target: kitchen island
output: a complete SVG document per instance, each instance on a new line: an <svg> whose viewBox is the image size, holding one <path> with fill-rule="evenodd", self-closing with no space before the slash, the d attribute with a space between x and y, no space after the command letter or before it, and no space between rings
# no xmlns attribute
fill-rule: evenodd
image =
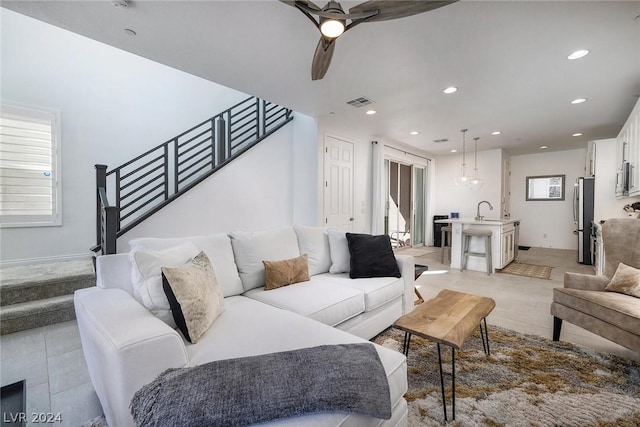
<svg viewBox="0 0 640 427"><path fill-rule="evenodd" d="M515 259L517 255L517 239L519 219L485 219L477 220L473 218L462 218L458 219L444 219L434 221L438 223L452 224L451 249L451 268L459 269L461 265L462 245L462 230L469 228L492 231L491 243L492 249L492 262L494 270L503 268ZM485 272L486 270L486 263L485 259L481 257L469 256L466 269ZM470 251L475 252L484 252L484 238L478 237L472 237L470 244Z"/></svg>

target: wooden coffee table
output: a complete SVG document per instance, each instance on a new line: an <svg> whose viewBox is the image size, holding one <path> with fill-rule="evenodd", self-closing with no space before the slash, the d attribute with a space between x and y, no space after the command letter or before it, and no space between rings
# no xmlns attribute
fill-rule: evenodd
<svg viewBox="0 0 640 427"><path fill-rule="evenodd" d="M408 356L411 336L415 335L437 343L438 356L442 397L444 413L444 420L447 421L447 414L440 344L451 346L452 356L452 420L455 420L455 350L459 350L465 341L475 330L479 325L485 354L490 355L489 343L486 316L495 308L495 301L490 298L448 290L442 290L435 298L428 300L415 308L412 312L405 315L398 319L393 326L405 332L403 348L404 354Z"/></svg>

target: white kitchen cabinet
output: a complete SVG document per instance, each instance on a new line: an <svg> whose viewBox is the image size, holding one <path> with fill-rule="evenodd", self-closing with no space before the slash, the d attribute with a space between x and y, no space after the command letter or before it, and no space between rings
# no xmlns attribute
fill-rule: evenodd
<svg viewBox="0 0 640 427"><path fill-rule="evenodd" d="M509 224L505 224L502 228L501 233L501 246L500 269L506 267L509 263L513 261L515 256L515 231L514 224L513 223Z"/></svg>
<svg viewBox="0 0 640 427"><path fill-rule="evenodd" d="M627 120L617 138L617 164L615 193L617 197L640 196L640 101L638 101ZM624 180L626 175L628 175L628 179ZM628 182L627 186L624 182Z"/></svg>

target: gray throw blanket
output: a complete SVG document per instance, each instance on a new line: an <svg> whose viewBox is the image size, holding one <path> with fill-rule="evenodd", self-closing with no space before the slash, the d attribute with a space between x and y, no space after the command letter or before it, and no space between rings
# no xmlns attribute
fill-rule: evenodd
<svg viewBox="0 0 640 427"><path fill-rule="evenodd" d="M356 413L389 420L391 416L390 393L385 371L374 346L368 343L357 344L330 345L242 358L222 360L188 368L170 369L159 375L154 381L138 390L133 397L130 409L138 427L179 426L244 426L289 417L322 412Z"/></svg>

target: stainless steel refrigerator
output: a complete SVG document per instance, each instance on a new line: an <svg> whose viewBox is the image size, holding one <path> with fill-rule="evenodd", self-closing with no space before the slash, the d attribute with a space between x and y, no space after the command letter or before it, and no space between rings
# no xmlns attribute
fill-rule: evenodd
<svg viewBox="0 0 640 427"><path fill-rule="evenodd" d="M575 229L574 233L578 238L578 262L583 264L590 265L592 264L590 239L592 223L594 215L594 177L579 177L574 186L573 209Z"/></svg>

